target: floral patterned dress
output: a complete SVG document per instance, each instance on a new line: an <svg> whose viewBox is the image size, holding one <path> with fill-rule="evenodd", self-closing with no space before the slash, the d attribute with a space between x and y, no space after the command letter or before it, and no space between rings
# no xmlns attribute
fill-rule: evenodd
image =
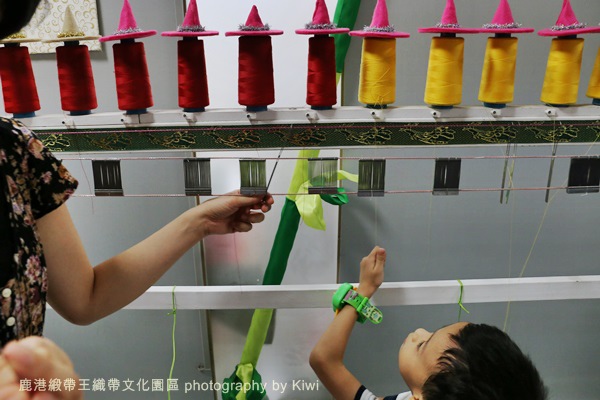
<svg viewBox="0 0 600 400"><path fill-rule="evenodd" d="M0 342L2 346L11 340L33 335L42 335L43 329L46 303L47 283L46 266L43 251L36 228L36 220L56 209L67 200L77 187L78 183L32 132L16 121L0 117L0 214L0 310Z"/></svg>

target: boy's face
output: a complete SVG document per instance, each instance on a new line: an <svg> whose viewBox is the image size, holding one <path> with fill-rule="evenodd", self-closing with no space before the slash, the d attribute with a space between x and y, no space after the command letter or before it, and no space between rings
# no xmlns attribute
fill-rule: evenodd
<svg viewBox="0 0 600 400"><path fill-rule="evenodd" d="M407 336L400 348L399 355L399 368L402 376L415 398L420 398L421 394L421 389L426 380L434 373L437 372L437 366L438 360L445 350L457 345L452 341L451 336L458 334L461 329L469 323L466 322L461 322L443 327L432 333L422 329L418 329Z"/></svg>

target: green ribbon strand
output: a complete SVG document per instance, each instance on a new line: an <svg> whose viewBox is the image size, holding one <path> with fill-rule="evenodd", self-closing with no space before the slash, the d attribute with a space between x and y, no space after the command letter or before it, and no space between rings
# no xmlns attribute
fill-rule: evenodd
<svg viewBox="0 0 600 400"><path fill-rule="evenodd" d="M338 1L334 16L334 24L341 28L348 28L353 31L355 25L360 7L361 0L338 0ZM336 63L336 71L338 74L342 74L344 70L346 56L351 42L351 37L346 34L341 35L334 35Z"/></svg>
<svg viewBox="0 0 600 400"><path fill-rule="evenodd" d="M464 289L463 282L459 279L457 280L460 285L460 293L458 303L459 309L458 316L458 320L460 323L461 319L462 311L464 311L468 314L470 314L470 313L465 307L463 304L462 300L463 298L463 291Z"/></svg>
<svg viewBox="0 0 600 400"><path fill-rule="evenodd" d="M173 286L172 293L172 311L166 315L173 315L172 336L172 361L169 374L169 381L171 381L173 376L173 372L175 364L176 358L176 341L175 337L176 323L176 316L177 312L176 299L175 292L176 286ZM167 386L168 399L171 400L171 391Z"/></svg>

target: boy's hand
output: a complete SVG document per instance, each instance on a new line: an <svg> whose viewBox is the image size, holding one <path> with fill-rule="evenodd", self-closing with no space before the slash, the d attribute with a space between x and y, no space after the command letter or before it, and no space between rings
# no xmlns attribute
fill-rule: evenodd
<svg viewBox="0 0 600 400"><path fill-rule="evenodd" d="M376 245L369 255L363 258L360 264L360 278L358 290L359 294L366 297L371 298L372 296L383 282L384 274L384 268L386 260L386 250Z"/></svg>

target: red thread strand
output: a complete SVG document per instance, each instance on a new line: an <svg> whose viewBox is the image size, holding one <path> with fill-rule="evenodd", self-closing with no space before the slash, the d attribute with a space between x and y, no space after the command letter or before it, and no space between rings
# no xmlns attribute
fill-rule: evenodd
<svg viewBox="0 0 600 400"><path fill-rule="evenodd" d="M207 77L205 57L204 44L203 40L180 40L178 43L178 73L179 95L179 107L186 109L198 109L203 108L209 105L209 97Z"/></svg>
<svg viewBox="0 0 600 400"><path fill-rule="evenodd" d="M56 50L62 109L66 111L90 111L98 107L93 74L88 47L84 45L67 45L57 47Z"/></svg>
<svg viewBox="0 0 600 400"><path fill-rule="evenodd" d="M0 49L0 72L6 112L16 114L25 114L34 112L40 109L39 99L29 51L27 47L19 46L5 46Z"/></svg>
<svg viewBox="0 0 600 400"><path fill-rule="evenodd" d="M127 111L132 110L141 110L153 106L153 101L149 75L144 46L143 42L126 42L124 43L117 43L113 45L117 92L119 109Z"/></svg>
<svg viewBox="0 0 600 400"><path fill-rule="evenodd" d="M239 71L238 92L239 104L244 106L257 107L267 106L275 102L271 36L243 36L239 38Z"/></svg>
<svg viewBox="0 0 600 400"><path fill-rule="evenodd" d="M337 100L336 85L335 50L334 38L326 35L317 35L309 39L308 73L307 86L307 104L316 107L330 107L336 104Z"/></svg>

